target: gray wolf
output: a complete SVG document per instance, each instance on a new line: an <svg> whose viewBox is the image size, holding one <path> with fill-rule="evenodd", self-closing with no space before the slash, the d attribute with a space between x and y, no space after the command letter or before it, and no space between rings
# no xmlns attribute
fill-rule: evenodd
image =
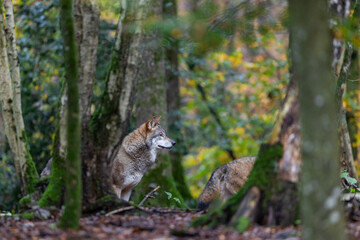
<svg viewBox="0 0 360 240"><path fill-rule="evenodd" d="M244 184L247 180L250 173L253 167L256 157L244 157L239 159L234 160L219 167L213 172L204 189L200 195L198 199L198 209L203 210L209 207L210 203L212 203L217 197L220 193L220 198L222 202L224 202L238 191Z"/></svg>
<svg viewBox="0 0 360 240"><path fill-rule="evenodd" d="M159 124L160 117L156 119L153 117L145 123L125 137L119 150L114 159L111 171L111 180L115 194L121 199L129 202L132 190L141 180L146 171L155 163L158 149L171 149L175 144L175 142L166 136L166 132L163 127Z"/></svg>

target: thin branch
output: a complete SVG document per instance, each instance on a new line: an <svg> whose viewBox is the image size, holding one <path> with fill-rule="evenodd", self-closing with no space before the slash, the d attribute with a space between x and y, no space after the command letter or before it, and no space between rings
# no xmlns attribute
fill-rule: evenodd
<svg viewBox="0 0 360 240"><path fill-rule="evenodd" d="M145 211L146 210L141 207L147 199L151 197L160 187L161 186L158 186L152 190L147 194L145 196L143 200L136 206L129 206L114 210L106 214L105 216L109 216L118 213L135 209L143 211Z"/></svg>
<svg viewBox="0 0 360 240"><path fill-rule="evenodd" d="M108 216L118 213L131 210L136 209L136 206L128 206L126 207L125 207L118 209L112 211L106 214L105 216Z"/></svg>
<svg viewBox="0 0 360 240"><path fill-rule="evenodd" d="M151 197L160 187L161 186L157 186L157 187L152 190L152 191L145 195L144 199L138 204L138 207L141 207L147 199Z"/></svg>

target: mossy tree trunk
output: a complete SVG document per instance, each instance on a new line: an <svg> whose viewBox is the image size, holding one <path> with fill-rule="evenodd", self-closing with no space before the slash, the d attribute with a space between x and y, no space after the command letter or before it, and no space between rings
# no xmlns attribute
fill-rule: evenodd
<svg viewBox="0 0 360 240"><path fill-rule="evenodd" d="M78 85L78 55L75 36L75 29L73 15L73 1L69 0L60 0L60 12L61 32L63 37L64 43L65 76L67 87L67 97L68 101L67 108L67 124L66 135L67 145L65 163L66 168L65 179L65 209L59 223L59 227L77 229L79 225L79 221L81 214L81 189L82 185L81 180L81 159L80 155L81 143L81 134L80 113Z"/></svg>
<svg viewBox="0 0 360 240"><path fill-rule="evenodd" d="M187 148L185 145L183 137L181 133L180 118L180 93L178 61L179 49L179 41L169 34L165 36L167 42L169 43L165 50L165 76L167 84L166 90L168 125L168 133L177 143L176 148L169 153L172 168L172 172L176 187L185 201L189 201L194 200L185 181L185 174L182 162L182 156L186 154ZM163 0L163 14L164 20L171 21L177 19L177 5L175 0Z"/></svg>
<svg viewBox="0 0 360 240"><path fill-rule="evenodd" d="M157 30L155 25L149 26L149 30L147 31L142 43L144 47L142 57L144 62L140 74L141 78L137 88L136 111L136 115L137 127L153 116L161 116L160 124L166 129L168 128L167 116L166 84L165 73L164 49L161 44L161 34ZM182 204L183 200L175 185L174 179L172 174L170 158L168 152L159 152L155 164L144 176L139 184L135 189L132 199L137 203L153 188L157 185L161 187L155 199L149 200L146 203L160 206L182 206L174 198L179 199ZM162 0L153 1L149 7L149 17L157 21L161 21L162 17ZM167 199L169 195L164 192L171 193L171 199Z"/></svg>
<svg viewBox="0 0 360 240"><path fill-rule="evenodd" d="M89 150L91 145L91 135L89 129L89 125L91 114L90 110L91 104L92 88L95 76L97 47L98 41L98 35L99 13L97 7L93 1L75 0L74 3L75 28L76 32L76 39L78 47L78 73L79 79L78 84L79 92L80 108L81 124L82 122L81 156L83 164L83 177L84 205L91 200L91 185L88 180L93 176L92 172L89 173L89 169L92 170L92 157ZM67 148L66 131L67 127L68 89L67 83L65 81L62 85L61 97L59 99L57 107L58 109L55 126L54 152L52 156L50 182L45 192L39 202L39 206L45 206L52 205L59 206L63 203L64 183L64 177L66 170L65 159Z"/></svg>
<svg viewBox="0 0 360 240"><path fill-rule="evenodd" d="M93 143L91 151L93 166L92 179L93 183L93 198L96 199L112 193L110 178L110 169L113 158L121 145L121 142L128 132L131 113L133 107L135 87L139 78L139 72L142 67L143 31L143 25L146 18L149 4L149 0L136 1L122 0L119 21L117 27L115 43L113 49L111 62L105 88L99 109L95 112L90 124L93 139Z"/></svg>
<svg viewBox="0 0 360 240"><path fill-rule="evenodd" d="M12 2L9 0L5 0L4 2L6 20L6 26L4 23L2 7L3 7L3 2L0 1L0 56L0 93L5 132L14 158L15 168L20 181L21 190L23 194L31 193L35 190L35 186L38 174L31 156L29 152L21 107L21 91L20 70L16 46L15 26ZM10 75L10 65L12 70ZM8 58L8 53L10 57L10 61Z"/></svg>
<svg viewBox="0 0 360 240"><path fill-rule="evenodd" d="M339 201L341 190L339 184L339 155L337 127L337 108L334 99L336 84L331 67L331 55L332 41L328 25L329 21L327 0L315 1L306 1L297 0L289 1L292 41L292 54L294 74L298 80L299 88L300 114L301 118L302 156L303 160L302 169L301 213L302 227L302 239L345 239L343 212Z"/></svg>

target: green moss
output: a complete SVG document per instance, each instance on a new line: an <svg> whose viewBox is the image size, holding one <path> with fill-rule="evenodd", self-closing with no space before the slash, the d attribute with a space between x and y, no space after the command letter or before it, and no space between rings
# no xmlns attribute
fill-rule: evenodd
<svg viewBox="0 0 360 240"><path fill-rule="evenodd" d="M26 160L25 171L24 175L26 187L26 192L29 194L35 191L35 187L38 179L39 179L39 176L37 172L36 167L32 159L27 142L27 137L25 131L23 131L22 134L22 138L25 143L26 147Z"/></svg>
<svg viewBox="0 0 360 240"><path fill-rule="evenodd" d="M146 173L137 187L136 187L132 197L133 201L138 204L144 197L148 193L153 189L148 187L152 185L156 186L160 186L160 188L157 192L154 199L148 199L145 204L152 206L177 207L185 208L186 206L182 197L178 191L175 185L172 175L170 171L170 160L168 155L159 155L156 161L159 161L159 165L155 168L150 170L147 174ZM171 197L169 200L169 194L166 193L171 193ZM179 202L176 200L178 198ZM170 174L167 173L170 172Z"/></svg>
<svg viewBox="0 0 360 240"><path fill-rule="evenodd" d="M96 201L100 202L98 203L101 203L113 200L114 198L114 196L112 195L108 195L104 196Z"/></svg>
<svg viewBox="0 0 360 240"><path fill-rule="evenodd" d="M64 187L65 162L63 158L62 158L58 155L59 154L54 152L52 164L51 168L50 181L50 182L44 193L42 197L39 201L38 203L40 207L49 206L60 206Z"/></svg>
<svg viewBox="0 0 360 240"><path fill-rule="evenodd" d="M28 212L30 213L24 213L20 216L23 218L28 219L30 220L34 218L34 213L32 212Z"/></svg>
<svg viewBox="0 0 360 240"><path fill-rule="evenodd" d="M50 177L49 176L45 176L47 177L37 179L36 184L36 185L44 183L49 181L50 179Z"/></svg>
<svg viewBox="0 0 360 240"><path fill-rule="evenodd" d="M33 193L35 189L36 184L39 177L34 163L29 152L27 152L26 168L25 173L26 190L27 193Z"/></svg>
<svg viewBox="0 0 360 240"><path fill-rule="evenodd" d="M247 229L250 224L251 223L249 219L245 217L241 217L237 219L235 226L234 226L237 231L241 233L243 233Z"/></svg>
<svg viewBox="0 0 360 240"><path fill-rule="evenodd" d="M237 210L238 206L245 194L248 189L252 186L258 186L264 195L263 207L266 208L269 200L271 196L276 179L277 167L278 160L282 157L283 153L282 146L279 144L270 145L266 144L263 144L260 149L258 156L253 169L250 174L248 180L241 189L226 202L218 208L194 220L191 225L196 226L208 225L212 227L221 224L225 224L229 222L231 218Z"/></svg>
<svg viewBox="0 0 360 240"><path fill-rule="evenodd" d="M60 112L62 103L61 102L61 98L64 94L65 89L66 85L64 80L61 85L61 89L60 94L57 100L57 109L55 125L55 136L53 146L54 151L52 156L53 160L52 160L49 185L47 187L44 193L38 203L39 207L51 206L55 206L60 207L60 205L64 188L64 177L66 169L65 166L65 160L61 157L59 153L60 139Z"/></svg>
<svg viewBox="0 0 360 240"><path fill-rule="evenodd" d="M31 197L28 195L20 199L19 204L21 205L25 205L31 202Z"/></svg>

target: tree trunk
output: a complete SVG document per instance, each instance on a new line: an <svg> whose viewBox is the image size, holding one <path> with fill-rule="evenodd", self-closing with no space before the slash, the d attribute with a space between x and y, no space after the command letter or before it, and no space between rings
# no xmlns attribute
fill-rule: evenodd
<svg viewBox="0 0 360 240"><path fill-rule="evenodd" d="M5 12L7 23L5 27L4 23L2 9L2 2L0 1L1 14L0 21L0 49L1 53L0 66L0 72L2 73L0 77L0 93L5 129L5 133L8 139L9 144L14 156L15 168L20 181L21 189L23 194L28 193L33 193L38 175L38 174L28 149L24 124L21 107L21 98L20 71L16 48L15 28L14 21L13 10L11 1L7 0L4 3L6 14ZM12 76L10 76L10 66L7 53L5 34L8 40L9 52L12 71Z"/></svg>
<svg viewBox="0 0 360 240"><path fill-rule="evenodd" d="M94 200L112 193L111 185L109 176L112 160L119 148L122 140L128 132L131 113L133 107L134 91L136 85L139 78L139 71L142 66L142 61L143 25L150 0L134 1L130 1L122 0L121 9L112 56L109 73L107 79L106 86L99 109L95 112L90 124L91 131L93 136L92 158L94 172L92 174L93 190L97 191L92 194Z"/></svg>
<svg viewBox="0 0 360 240"><path fill-rule="evenodd" d="M185 181L184 168L182 162L182 156L186 154L187 148L184 143L184 140L180 130L182 128L179 126L180 118L180 94L178 62L179 49L179 42L169 34L166 37L170 45L165 51L165 76L167 84L166 90L168 125L168 133L177 143L176 148L169 152L172 169L172 173L176 187L185 201L191 201L193 198ZM177 6L175 0L163 0L163 18L169 21L177 17Z"/></svg>
<svg viewBox="0 0 360 240"><path fill-rule="evenodd" d="M90 202L94 202L95 197L93 193L97 192L93 189L96 185L92 183L96 165L93 163L93 157L89 149L92 149L92 137L89 126L91 117L91 99L93 91L93 85L95 77L97 55L99 23L100 14L95 2L96 1L74 0L74 7L75 25L79 59L79 88L80 106L82 130L81 148L82 170L83 192L83 204L86 205Z"/></svg>
<svg viewBox="0 0 360 240"><path fill-rule="evenodd" d="M340 130L340 161L343 170L349 172L350 176L358 180L355 167L350 136L346 116L346 111L343 105L343 97L345 92L345 88L346 82L348 78L350 65L351 65L351 56L353 52L352 46L348 43L345 49L344 59L337 82L336 87L336 98L338 115L338 119Z"/></svg>
<svg viewBox="0 0 360 240"><path fill-rule="evenodd" d="M79 103L78 80L78 56L75 37L75 31L73 15L73 2L66 0L60 0L60 13L61 31L64 41L65 78L68 89L67 90L67 97L68 101L67 108L67 123L66 136L67 144L65 164L66 168L65 181L65 209L59 223L59 227L77 229L79 226L79 221L81 214L81 159L80 155L81 143L81 129Z"/></svg>
<svg viewBox="0 0 360 240"><path fill-rule="evenodd" d="M41 198L38 203L40 207L49 206L56 206L60 207L62 205L64 198L63 196L65 187L65 180L66 166L65 159L67 148L66 132L67 126L67 109L68 105L67 90L67 86L66 82L62 82L61 97L58 102L57 109L58 109L56 118L55 127L55 136L53 145L54 152L53 150L52 158L48 161L51 161L50 182Z"/></svg>
<svg viewBox="0 0 360 240"><path fill-rule="evenodd" d="M294 72L299 84L299 95L301 119L302 155L303 159L302 170L301 213L303 226L302 239L344 239L344 228L343 213L339 199L341 191L339 185L339 164L338 138L336 117L337 113L336 103L334 97L336 83L332 74L331 63L331 38L328 23L329 23L327 1L289 1L292 41L292 55Z"/></svg>
<svg viewBox="0 0 360 240"><path fill-rule="evenodd" d="M150 29L143 40L144 50L142 56L144 62L140 74L141 76L137 91L136 117L137 125L139 126L152 116L161 116L161 126L167 129L167 112L165 71L164 50L161 45L161 35L156 29ZM139 184L135 189L133 196L134 201L138 202L150 191L153 186L157 185L161 187L159 194L155 199L147 201L150 204L163 206L176 205L179 203L168 198L166 192L170 193L173 198L178 198L182 204L183 200L175 185L171 170L171 164L168 152L159 152L157 156L156 162L152 168L146 173ZM162 12L162 1L158 0L149 5L149 17L161 22Z"/></svg>

